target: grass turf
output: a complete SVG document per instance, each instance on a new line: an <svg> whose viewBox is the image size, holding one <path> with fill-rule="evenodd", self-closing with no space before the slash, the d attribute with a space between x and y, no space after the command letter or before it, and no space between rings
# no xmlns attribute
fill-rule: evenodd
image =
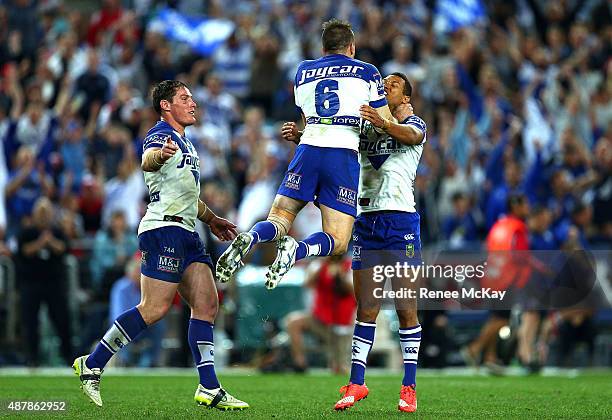
<svg viewBox="0 0 612 420"><path fill-rule="evenodd" d="M612 375L579 376L575 378L555 377L424 377L418 379L418 410L417 415L397 412L400 376L371 376L366 380L370 390L370 397L345 412L335 412L331 409L339 396L338 389L346 381L345 377L333 376L267 375L239 376L221 376L224 387L234 395L250 403L251 409L241 412L223 412L194 405L193 398L197 379L183 376L108 376L102 379L101 388L104 405L101 409L90 404L79 388L77 377L16 377L0 376L0 400L3 406L0 416L7 415L6 404L10 400L67 401L67 411L59 414L47 413L43 414L23 413L19 417L94 418L184 418L197 416L252 419L263 418L399 418L407 415L419 418L612 418Z"/></svg>

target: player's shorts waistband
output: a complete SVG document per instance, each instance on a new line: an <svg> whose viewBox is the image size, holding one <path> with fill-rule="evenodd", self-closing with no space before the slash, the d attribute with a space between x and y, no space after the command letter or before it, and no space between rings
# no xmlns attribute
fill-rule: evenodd
<svg viewBox="0 0 612 420"><path fill-rule="evenodd" d="M369 216L388 215L392 214L399 215L411 215L416 213L414 212L409 212L397 210L377 210L375 211L371 211L363 212L359 215L362 216Z"/></svg>
<svg viewBox="0 0 612 420"><path fill-rule="evenodd" d="M349 126L356 127L360 127L360 117L352 116L343 116L323 117L319 117L311 116L306 119L307 124L333 125Z"/></svg>

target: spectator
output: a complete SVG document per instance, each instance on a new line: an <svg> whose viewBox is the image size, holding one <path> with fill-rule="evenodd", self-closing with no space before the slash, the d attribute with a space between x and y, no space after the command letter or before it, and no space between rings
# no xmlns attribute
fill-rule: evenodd
<svg viewBox="0 0 612 420"><path fill-rule="evenodd" d="M223 82L219 76L212 72L206 79L205 87L201 88L196 88L193 93L198 103L199 107L203 109L204 117L207 119L229 131L239 118L240 110L239 104L235 97L224 89Z"/></svg>
<svg viewBox="0 0 612 420"><path fill-rule="evenodd" d="M48 198L42 197L35 201L32 217L32 225L21 232L18 238L19 250L19 271L22 320L24 332L24 346L27 350L26 357L28 365L36 367L39 363L39 311L42 303L46 304L50 318L60 339L61 345L61 356L67 366L73 361L71 322L69 310L67 281L64 266L64 258L67 248L66 241L61 231L52 225L54 209L52 204Z"/></svg>
<svg viewBox="0 0 612 420"><path fill-rule="evenodd" d="M448 240L451 248L457 249L461 249L468 243L477 239L477 227L471 209L471 205L469 199L465 194L459 192L454 194L452 198L453 208L453 214L447 218L443 224L444 239Z"/></svg>
<svg viewBox="0 0 612 420"><path fill-rule="evenodd" d="M136 235L128 229L125 215L120 211L114 211L110 217L107 229L99 231L96 235L94 243L91 264L91 270L94 287L99 291L103 291L122 275L128 258L138 249L138 244Z"/></svg>
<svg viewBox="0 0 612 420"><path fill-rule="evenodd" d="M131 155L122 160L119 164L117 176L107 181L104 187L105 197L102 212L102 220L104 224L109 223L112 214L118 211L123 213L127 224L127 228L132 232L136 231L143 213L143 198L146 193L146 187L140 169Z"/></svg>
<svg viewBox="0 0 612 420"><path fill-rule="evenodd" d="M9 180L6 187L5 194L8 204L8 210L10 233L15 235L19 230L21 223L26 223L34 207L35 202L43 195L50 196L53 189L53 183L49 176L47 175L41 162L36 163L33 153L30 148L26 146L22 146L17 153L14 167L19 169L12 170L9 175Z"/></svg>
<svg viewBox="0 0 612 420"><path fill-rule="evenodd" d="M253 58L253 49L249 40L242 37L236 32L233 32L224 45L221 46L215 53L213 57L213 70L222 81L223 85L227 92L239 99L245 99L249 92L249 83Z"/></svg>
<svg viewBox="0 0 612 420"><path fill-rule="evenodd" d="M75 84L75 93L79 99L80 104L79 113L83 120L88 120L90 111L93 104L96 103L100 106L108 102L111 89L111 85L107 76L100 72L100 61L99 52L94 49L89 49L87 56L87 67L84 73L77 78Z"/></svg>
<svg viewBox="0 0 612 420"><path fill-rule="evenodd" d="M350 260L343 256L329 258L318 266L311 265L310 271L305 282L305 287L314 288L314 298L312 310L308 312L294 312L287 315L286 320L286 326L291 342L291 352L294 369L302 373L307 367L303 334L308 331L318 336L324 342L329 368L335 373L347 374L348 370L351 333L351 327L354 321L356 307L350 271Z"/></svg>
<svg viewBox="0 0 612 420"><path fill-rule="evenodd" d="M393 40L392 49L392 59L381 66L383 75L388 75L395 72L400 72L407 75L410 80L420 82L425 76L424 71L420 65L412 61L412 46L407 38L399 36Z"/></svg>

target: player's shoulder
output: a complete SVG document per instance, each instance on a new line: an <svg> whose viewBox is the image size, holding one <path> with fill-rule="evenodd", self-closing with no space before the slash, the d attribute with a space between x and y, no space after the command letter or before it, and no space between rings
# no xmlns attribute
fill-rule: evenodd
<svg viewBox="0 0 612 420"><path fill-rule="evenodd" d="M349 60L350 60L358 65L363 66L365 69L374 74L376 73L380 75L380 73L376 66L370 63L357 59L353 58L349 58Z"/></svg>
<svg viewBox="0 0 612 420"><path fill-rule="evenodd" d="M427 131L427 127L425 121L420 117L416 115L411 115L402 122L402 124L415 126L415 127L419 129L423 132L425 133Z"/></svg>
<svg viewBox="0 0 612 420"><path fill-rule="evenodd" d="M174 133L172 128L169 124L164 121L160 120L148 131L143 142L143 150L152 147L162 147L168 136L174 137Z"/></svg>

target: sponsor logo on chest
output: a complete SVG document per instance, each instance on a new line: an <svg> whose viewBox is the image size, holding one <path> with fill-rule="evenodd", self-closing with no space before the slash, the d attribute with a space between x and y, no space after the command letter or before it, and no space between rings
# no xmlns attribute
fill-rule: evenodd
<svg viewBox="0 0 612 420"><path fill-rule="evenodd" d="M339 66L338 64L333 66L321 67L316 69L302 70L298 84L299 85L309 81L323 78L328 77L353 76L357 75L360 70L364 70L364 67L360 66L348 65Z"/></svg>

